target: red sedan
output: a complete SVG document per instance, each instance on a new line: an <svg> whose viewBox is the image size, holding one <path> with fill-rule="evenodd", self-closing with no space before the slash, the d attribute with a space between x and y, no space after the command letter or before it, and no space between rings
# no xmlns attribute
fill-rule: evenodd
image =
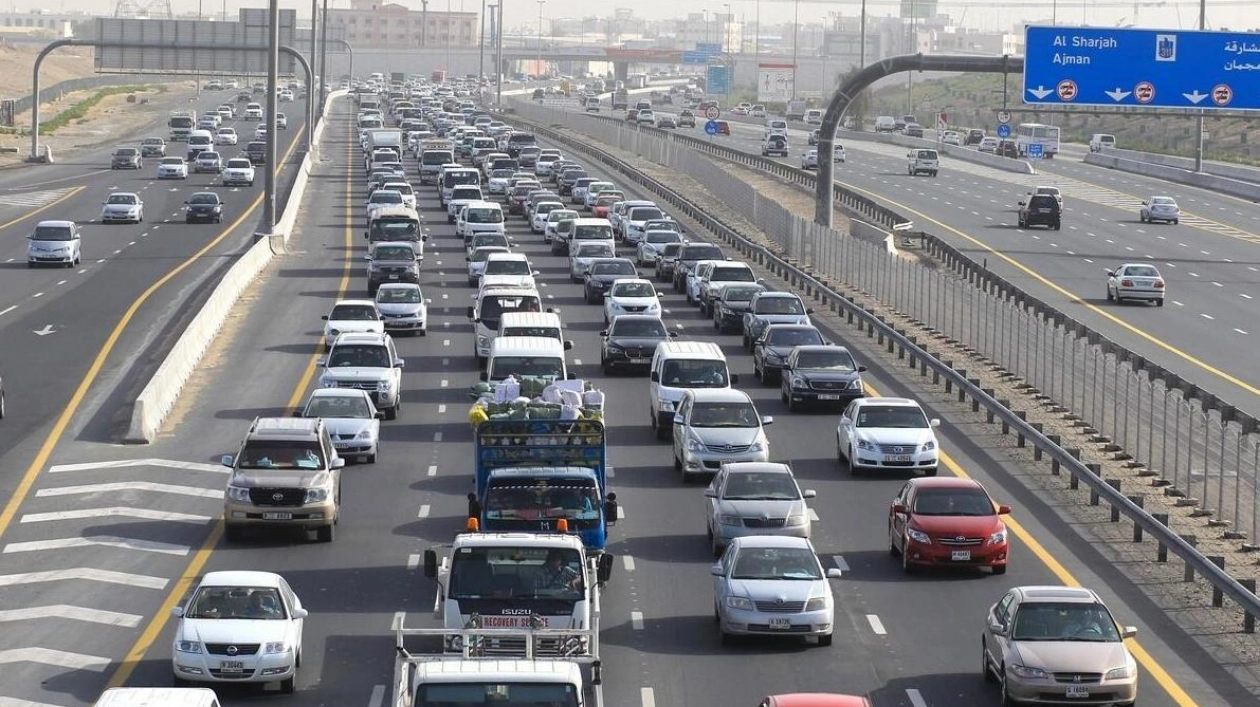
<svg viewBox="0 0 1260 707"><path fill-rule="evenodd" d="M764 698L758 707L871 707L871 703L863 696L822 693L794 693L792 694L774 695Z"/></svg>
<svg viewBox="0 0 1260 707"><path fill-rule="evenodd" d="M979 481L949 477L919 477L906 483L891 504L888 525L890 554L901 557L903 569L909 574L919 567L989 567L994 574L1005 574L1008 558L1008 531L1001 517L1011 512L1009 505L996 505Z"/></svg>

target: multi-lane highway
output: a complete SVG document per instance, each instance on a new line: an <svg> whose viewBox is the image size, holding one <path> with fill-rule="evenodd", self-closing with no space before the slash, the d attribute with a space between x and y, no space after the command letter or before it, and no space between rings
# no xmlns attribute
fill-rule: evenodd
<svg viewBox="0 0 1260 707"><path fill-rule="evenodd" d="M143 450L66 437L57 447L0 541L6 558L0 616L11 629L0 634L0 698L71 707L90 702L108 680L143 686L170 684L170 610L200 573L223 568L280 571L309 608L302 667L291 705L379 705L387 696L393 658L391 624L430 625L435 588L417 568L420 553L460 530L471 480L467 388L476 381L462 244L437 208L432 189L418 190L430 235L422 280L430 315L429 336L397 340L405 360L402 417L384 424L379 463L346 467L340 530L330 546L282 536L225 547L218 522L225 470L214 465L220 454L233 453L253 416L286 414L310 389L323 315L338 297L363 292L361 223L364 186L349 101L336 103L324 152L287 258L273 263L213 347L162 438ZM774 389L759 387L736 335L715 336L709 323L671 291L666 298L666 322L684 336L720 342L762 413L777 418L769 430L772 458L792 461L803 487L816 489L814 541L827 564L847 570L833 585L837 601L837 639L829 649L773 641L721 646L712 617L711 558L704 535L702 487L678 483L667 446L655 440L647 423L648 400L643 378L602 376L598 360L599 309L585 303L561 261L516 217L508 231L537 268L547 303L560 311L575 345L569 362L607 392L612 481L624 509L609 550L620 557L603 603L605 696L608 707L752 705L766 693L805 690L869 693L880 706L931 707L997 705L997 693L980 679L978 638L984 611L1009 586L1077 581L1100 590L1122 622L1140 627L1143 706L1212 707L1252 703L1231 678L1050 509L1014 480L1022 471L991 458L976 441L979 433L952 424L949 400L890 373L857 337L823 316L817 322L872 367L866 380L874 392L919 397L941 418L947 471L980 478L1000 501L1013 503L1013 562L1006 576L960 574L904 576L887 551L886 507L904 478L848 476L835 463L834 414L788 413ZM220 690L229 706L258 700L254 690Z"/></svg>
<svg viewBox="0 0 1260 707"><path fill-rule="evenodd" d="M1129 348L1215 393L1253 415L1260 415L1260 378L1240 364L1260 330L1255 324L1254 307L1260 296L1260 210L1253 204L1230 196L1132 174L1117 172L1065 159L1037 162L1037 176L1007 172L944 157L939 178L913 177L906 174L906 148L846 138L843 131L838 135L848 152L848 162L837 169L836 182L885 203L975 259L987 261L995 272ZM1168 282L1168 305L1162 309L1140 304L1114 305L1105 300L1105 269L1132 261L1156 264ZM1064 222L1062 231L1017 228L1017 202L1031 190L1041 185L1059 186L1064 196ZM1145 224L1138 219L1139 203L1156 194L1176 197L1184 211L1179 225ZM732 120L733 135L724 139L735 148L759 155L763 128L747 121ZM805 129L790 129L792 155L779 161L800 167L800 154L808 149Z"/></svg>
<svg viewBox="0 0 1260 707"><path fill-rule="evenodd" d="M9 416L0 428L0 466L9 471L0 480L0 492L7 498L21 482L49 432L98 441L116 440L129 415L128 404L200 301L199 296L251 238L261 211L262 166L253 188L220 186L217 174L190 174L187 180L156 180L157 158L147 158L139 171L109 169L113 145L79 154L54 165L7 170L0 174L0 339L4 342L4 368ZM83 233L82 264L74 268L26 267L26 236L45 218L77 221ZM100 224L101 204L112 191L135 191L145 203L143 224ZM193 192L218 191L226 203L222 224L184 224L183 203ZM279 132L279 153L290 162L301 157L304 102L280 104L290 114L291 129ZM229 121L241 136L238 145L217 148L226 158L237 156L254 135L255 122ZM235 99L235 92L204 92L192 106L202 112ZM120 135L117 144L136 144L146 134ZM184 155L185 143L168 143L168 155ZM0 519L0 529L14 520L7 511ZM290 180L282 177L281 207ZM152 133L165 137L169 131L163 126Z"/></svg>

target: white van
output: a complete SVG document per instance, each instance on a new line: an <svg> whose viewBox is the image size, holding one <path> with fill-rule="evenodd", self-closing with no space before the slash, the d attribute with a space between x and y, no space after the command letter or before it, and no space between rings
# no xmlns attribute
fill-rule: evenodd
<svg viewBox="0 0 1260 707"><path fill-rule="evenodd" d="M896 131L896 119L891 116L878 116L875 120L874 127L876 133L891 133Z"/></svg>
<svg viewBox="0 0 1260 707"><path fill-rule="evenodd" d="M459 167L443 171L441 184L440 203L445 208L448 202L452 197L455 186L471 185L479 187L481 182L481 176L477 169L469 167Z"/></svg>
<svg viewBox="0 0 1260 707"><path fill-rule="evenodd" d="M477 292L475 305L468 307L468 318L474 323L475 343L474 353L478 364L484 364L490 353L491 344L497 337L502 315L509 312L542 312L542 299L537 290L525 288L483 287Z"/></svg>
<svg viewBox="0 0 1260 707"><path fill-rule="evenodd" d="M523 336L503 336L495 339L491 345L486 368L481 374L481 379L493 384L501 381L512 375L521 376L533 376L552 380L563 380L567 378L566 349L561 342L549 337Z"/></svg>
<svg viewBox="0 0 1260 707"><path fill-rule="evenodd" d="M1116 141L1114 135L1108 134L1093 134L1089 142L1089 148L1091 152L1099 152L1105 149L1114 149L1116 145Z"/></svg>
<svg viewBox="0 0 1260 707"><path fill-rule="evenodd" d="M765 126L765 135L781 135L786 136L788 128L787 121L781 118L773 118L766 121Z"/></svg>
<svg viewBox="0 0 1260 707"><path fill-rule="evenodd" d="M812 125L821 125L825 113L819 109L808 109L805 113L804 118L804 123Z"/></svg>
<svg viewBox="0 0 1260 707"><path fill-rule="evenodd" d="M651 419L658 439L668 439L672 433L672 424L674 413L686 390L696 388L728 388L738 381L738 376L730 374L725 356L718 344L707 341L666 341L657 345L650 367L650 387L649 394Z"/></svg>
<svg viewBox="0 0 1260 707"><path fill-rule="evenodd" d="M456 226L456 235L467 241L479 233L494 233L505 234L505 220L501 205L495 202L485 201L468 203L457 215Z"/></svg>
<svg viewBox="0 0 1260 707"><path fill-rule="evenodd" d="M566 229L565 240L568 244L568 252L572 253L575 249L575 244L585 242L605 242L612 246L615 252L616 244L612 224L608 219L600 218L579 218L574 220L571 229Z"/></svg>
<svg viewBox="0 0 1260 707"><path fill-rule="evenodd" d="M566 351L571 350L573 345L573 341L564 339L563 334L563 326L560 316L553 312L509 312L502 315L498 333L498 337L518 337L522 336L551 338L561 342Z"/></svg>
<svg viewBox="0 0 1260 707"><path fill-rule="evenodd" d="M187 161L191 162L195 160L200 153L204 151L213 151L214 147L214 134L208 130L191 130L188 136L187 157Z"/></svg>
<svg viewBox="0 0 1260 707"><path fill-rule="evenodd" d="M113 687L104 691L96 701L94 707L221 707L213 689L203 687L176 688L172 687Z"/></svg>
<svg viewBox="0 0 1260 707"><path fill-rule="evenodd" d="M907 168L909 176L915 176L921 173L927 174L933 177L937 176L939 168L939 155L936 149L914 149L907 153Z"/></svg>

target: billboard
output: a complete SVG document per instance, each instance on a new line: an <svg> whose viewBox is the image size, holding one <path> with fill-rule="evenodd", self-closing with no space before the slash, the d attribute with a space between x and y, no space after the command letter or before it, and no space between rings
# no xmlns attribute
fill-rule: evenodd
<svg viewBox="0 0 1260 707"><path fill-rule="evenodd" d="M792 99L794 92L795 64L767 64L763 63L758 65L757 100L761 103L785 103Z"/></svg>
<svg viewBox="0 0 1260 707"><path fill-rule="evenodd" d="M97 18L96 37L103 44L95 52L95 67L98 72L117 72L263 74L267 73L268 19L266 9L241 9L238 22L191 20ZM280 13L280 43L302 51L296 39L296 10L282 9ZM298 68L294 57L280 53L280 74L295 74ZM190 46L224 47L220 49L189 49Z"/></svg>

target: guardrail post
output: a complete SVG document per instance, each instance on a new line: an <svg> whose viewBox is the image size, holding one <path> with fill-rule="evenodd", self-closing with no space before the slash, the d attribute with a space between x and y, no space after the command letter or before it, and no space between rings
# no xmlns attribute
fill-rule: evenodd
<svg viewBox="0 0 1260 707"><path fill-rule="evenodd" d="M973 398L972 403L972 412L979 412L980 402L978 398ZM979 387L980 383L980 378L969 378L968 381L973 387ZM991 418L988 422L992 422Z"/></svg>
<svg viewBox="0 0 1260 707"><path fill-rule="evenodd" d="M1017 434L1017 447L1022 448L1026 447L1026 438L1021 429L1021 431ZM1015 416L1022 421L1026 421L1027 415L1026 411L1013 411ZM1009 433L1009 425L1004 422L1004 434Z"/></svg>
<svg viewBox="0 0 1260 707"><path fill-rule="evenodd" d="M1142 527L1135 520L1133 528L1133 543L1142 543L1144 534ZM1130 501L1134 503L1139 509L1144 509L1145 494L1135 494L1128 497Z"/></svg>
<svg viewBox="0 0 1260 707"><path fill-rule="evenodd" d="M1213 608L1222 608L1224 599L1222 590L1217 586L1213 586L1212 601ZM1208 561L1215 565L1223 571L1225 568L1225 558L1222 556L1214 556L1207 556Z"/></svg>
<svg viewBox="0 0 1260 707"><path fill-rule="evenodd" d="M1120 509L1118 505L1112 503L1110 513L1110 518L1111 522L1115 523L1119 522L1120 516ZM1119 479L1105 479L1106 483L1113 488L1116 492L1121 492L1122 481Z"/></svg>
<svg viewBox="0 0 1260 707"><path fill-rule="evenodd" d="M1074 490L1079 488L1079 479L1074 469L1073 469L1069 479L1069 488ZM1070 448L1066 450L1075 460L1080 461L1081 455L1081 450L1078 448Z"/></svg>
<svg viewBox="0 0 1260 707"><path fill-rule="evenodd" d="M1090 495L1090 506L1098 506L1100 503L1100 493L1091 484ZM1101 465L1097 463L1087 463L1086 468L1096 477L1101 477Z"/></svg>
<svg viewBox="0 0 1260 707"><path fill-rule="evenodd" d="M1061 471L1061 466L1058 459L1052 459L1051 466L1051 471L1052 475L1059 475ZM1055 447L1059 447L1061 444L1061 439L1060 435L1048 435L1048 439Z"/></svg>
<svg viewBox="0 0 1260 707"><path fill-rule="evenodd" d="M1255 625L1256 619L1255 615L1244 610L1243 632L1247 634L1255 634ZM1256 592L1256 579L1240 579L1239 582L1245 589L1253 594Z"/></svg>
<svg viewBox="0 0 1260 707"><path fill-rule="evenodd" d="M1194 567L1190 562L1186 562L1183 575L1183 582L1193 582L1196 575ZM1181 536L1192 547L1197 548L1197 536L1193 535Z"/></svg>
<svg viewBox="0 0 1260 707"><path fill-rule="evenodd" d="M1160 540L1157 545L1157 562L1167 562L1168 555L1167 548ZM1155 513L1151 515L1155 521L1166 527L1169 525L1169 515L1165 513Z"/></svg>

